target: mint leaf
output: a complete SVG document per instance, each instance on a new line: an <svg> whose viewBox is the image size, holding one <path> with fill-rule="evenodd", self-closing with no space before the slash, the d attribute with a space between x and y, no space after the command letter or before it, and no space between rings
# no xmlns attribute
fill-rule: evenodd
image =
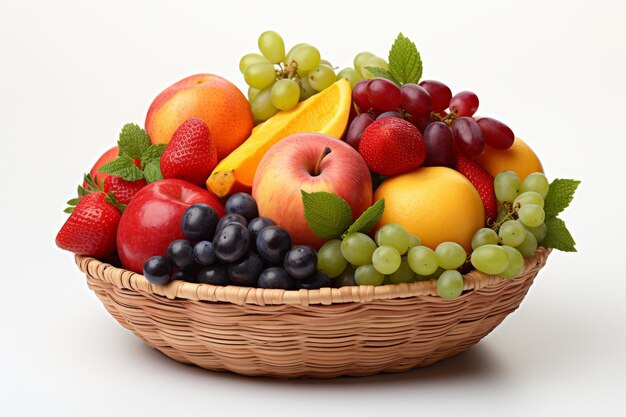
<svg viewBox="0 0 626 417"><path fill-rule="evenodd" d="M144 166L144 176L148 184L156 181L163 180L163 177L160 168L160 164L159 159L153 159Z"/></svg>
<svg viewBox="0 0 626 417"><path fill-rule="evenodd" d="M416 83L420 80L422 73L422 64L420 55L415 45L411 40L400 33L394 42L388 55L389 67L389 71L395 80L401 84L410 83Z"/></svg>
<svg viewBox="0 0 626 417"><path fill-rule="evenodd" d="M143 172L136 166L132 158L127 155L121 155L114 160L109 162L101 167L98 172L101 172L119 177L127 181L135 181L144 178Z"/></svg>
<svg viewBox="0 0 626 417"><path fill-rule="evenodd" d="M384 198L379 200L374 204L363 212L359 217L348 229L342 236L342 238L351 233L359 232L367 234L379 221L384 211Z"/></svg>
<svg viewBox="0 0 626 417"><path fill-rule="evenodd" d="M576 190L581 181L570 179L555 179L549 186L549 190L545 200L544 209L547 219L555 217L567 207L568 207L572 200Z"/></svg>
<svg viewBox="0 0 626 417"><path fill-rule="evenodd" d="M315 234L323 239L331 239L338 238L349 227L352 222L352 213L349 204L343 199L335 194L327 192L315 192L311 193L301 190L303 204L305 217L308 225Z"/></svg>
<svg viewBox="0 0 626 417"><path fill-rule="evenodd" d="M363 69L365 69L372 73L375 77L384 78L385 78L393 82L398 85L400 85L400 83L395 79L391 73L386 70L382 68L376 67L368 66Z"/></svg>
<svg viewBox="0 0 626 417"><path fill-rule="evenodd" d="M122 129L119 136L118 145L121 154L124 154L128 156L132 159L140 159L143 152L151 146L151 142L145 130L133 123L127 123Z"/></svg>
<svg viewBox="0 0 626 417"><path fill-rule="evenodd" d="M166 146L165 144L154 145L150 146L143 151L140 157L140 159L144 167L149 163L155 160L159 160Z"/></svg>
<svg viewBox="0 0 626 417"><path fill-rule="evenodd" d="M545 221L547 228L547 236L541 241L542 246L568 252L576 252L575 244L576 244L573 238L562 220L558 218L554 217Z"/></svg>

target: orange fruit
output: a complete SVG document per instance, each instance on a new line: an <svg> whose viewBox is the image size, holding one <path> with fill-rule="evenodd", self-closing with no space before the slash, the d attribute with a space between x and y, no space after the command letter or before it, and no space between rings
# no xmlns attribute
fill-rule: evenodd
<svg viewBox="0 0 626 417"><path fill-rule="evenodd" d="M484 226L484 210L481 198L472 184L460 173L452 169L444 167L425 167L410 173L388 178L379 186L374 195L374 201L385 198L385 209L377 226L393 223L402 225L408 232L417 236L422 240L422 244L433 249L442 242L451 241L460 244L469 252L471 248L471 239L476 230Z"/></svg>
<svg viewBox="0 0 626 417"><path fill-rule="evenodd" d="M291 135L299 133L321 133L337 138L341 137L346 127L351 106L351 88L349 82L345 79L341 79L328 88L304 101L289 110L279 112L268 120L254 128L250 137L240 146L218 164L206 182L207 188L220 197L240 191L250 191L257 168L262 158L272 145Z"/></svg>
<svg viewBox="0 0 626 417"><path fill-rule="evenodd" d="M513 145L508 150L498 150L492 147L486 146L483 152L473 159L477 162L494 177L501 171L510 170L515 171L522 181L528 174L535 172L544 172L540 160L531 148L519 138L515 138Z"/></svg>
<svg viewBox="0 0 626 417"><path fill-rule="evenodd" d="M150 107L146 117L145 128L153 144L168 144L177 128L190 118L200 118L206 123L210 130L212 139L216 147L218 160L223 159L243 142L249 136L253 126L253 118L249 103L245 97L236 86L224 78L211 74L196 74L179 81L166 89L155 98Z"/></svg>

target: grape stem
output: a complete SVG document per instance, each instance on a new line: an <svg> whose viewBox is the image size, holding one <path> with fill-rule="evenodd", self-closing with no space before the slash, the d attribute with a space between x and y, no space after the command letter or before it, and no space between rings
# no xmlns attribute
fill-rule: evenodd
<svg viewBox="0 0 626 417"><path fill-rule="evenodd" d="M318 176L320 173L320 168L322 161L326 156L332 152L332 149L329 147L324 147L324 148L319 156L314 169L313 176Z"/></svg>
<svg viewBox="0 0 626 417"><path fill-rule="evenodd" d="M510 203L505 202L503 205L507 212L507 214L503 216L500 220L494 223L491 227L494 231L498 232L502 224L509 220L513 220L516 219L516 215L519 208L514 206Z"/></svg>
<svg viewBox="0 0 626 417"><path fill-rule="evenodd" d="M436 112L431 112L430 116L432 120L441 121L445 123L449 126L452 126L457 119L459 119L457 115L458 111L456 107L453 107L450 112L445 117L440 114Z"/></svg>

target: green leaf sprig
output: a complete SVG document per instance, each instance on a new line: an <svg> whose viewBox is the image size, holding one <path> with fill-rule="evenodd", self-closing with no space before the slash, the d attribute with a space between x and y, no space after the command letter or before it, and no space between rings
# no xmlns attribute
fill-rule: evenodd
<svg viewBox="0 0 626 417"><path fill-rule="evenodd" d="M107 174L116 176L128 181L136 181L145 178L148 184L163 179L160 169L160 158L166 146L162 144L156 145L151 144L150 139L144 129L133 123L127 123L121 130L117 144L119 149L119 153L117 158L102 166L99 171ZM135 162L138 161L139 167Z"/></svg>
<svg viewBox="0 0 626 417"><path fill-rule="evenodd" d="M581 182L573 179L554 179L550 185L548 193L545 199L544 210L546 217L544 222L547 228L547 232L546 236L541 243L545 248L552 248L567 252L576 252L575 242L564 221L556 217L572 202L574 194Z"/></svg>
<svg viewBox="0 0 626 417"><path fill-rule="evenodd" d="M389 52L388 56L389 70L369 66L364 68L377 77L386 78L400 86L407 83L418 83L422 76L423 68L421 58L416 46L411 40L400 33L394 42Z"/></svg>
<svg viewBox="0 0 626 417"><path fill-rule="evenodd" d="M315 234L319 237L327 240L344 237L348 234L358 232L367 233L379 222L384 210L384 199L379 200L365 211L353 222L353 215L349 204L342 198L334 193L324 192L315 192L311 193L301 190L303 204L305 217L308 225Z"/></svg>

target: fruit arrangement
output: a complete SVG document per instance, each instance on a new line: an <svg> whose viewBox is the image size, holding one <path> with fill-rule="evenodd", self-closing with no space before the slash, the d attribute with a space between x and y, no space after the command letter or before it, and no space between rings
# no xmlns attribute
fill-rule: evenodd
<svg viewBox="0 0 626 417"><path fill-rule="evenodd" d="M172 85L156 96L147 113L144 129L134 123L123 126L116 145L98 159L66 210L70 215L55 239L59 247L77 254L94 257L144 275L154 286L179 281L202 284L293 290L310 290L328 287L393 285L434 279L439 296L451 300L463 294L464 273L474 270L512 280L524 271L524 259L532 256L539 246L575 252L575 242L558 214L570 204L580 181L563 179L547 180L537 154L504 123L491 117L477 117L479 97L469 90L453 94L449 87L436 80L421 80L422 60L414 43L400 33L392 46L387 60L365 51L355 55L354 66L337 71L312 45L301 43L286 51L282 36L270 30L258 37L259 53L243 55L238 66L248 86L247 99L230 81L213 74L195 74Z"/></svg>

